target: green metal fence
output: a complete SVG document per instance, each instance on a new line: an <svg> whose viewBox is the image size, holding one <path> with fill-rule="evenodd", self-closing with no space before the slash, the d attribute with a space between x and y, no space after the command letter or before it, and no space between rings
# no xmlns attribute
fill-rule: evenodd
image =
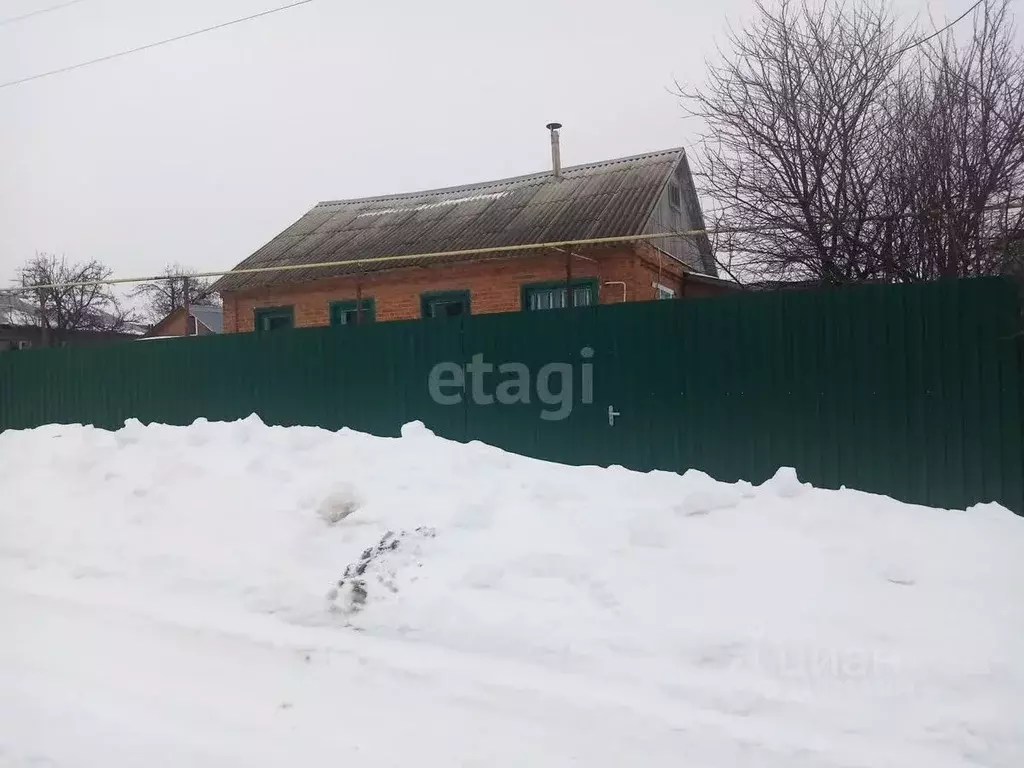
<svg viewBox="0 0 1024 768"><path fill-rule="evenodd" d="M782 465L796 466L801 477L823 487L845 486L888 494L907 501L957 508L992 499L1023 513L1020 304L1013 285L997 278L907 286L865 286L832 290L736 295L711 299L660 302L275 332L11 353L0 356L0 429L25 428L53 422L118 427L128 418L184 425L201 416L214 420L238 419L256 411L266 423L349 427L382 435L397 435L402 424L417 418L442 435L461 440L478 439L524 454L576 464L619 464L643 470L700 468L721 479L762 481ZM477 369L492 363L496 370L467 377L460 403L444 404L430 393L431 372L438 363L471 364L477 354ZM529 372L528 402L493 402L499 385L523 374ZM453 367L434 374L448 403L460 394ZM524 394L506 385L503 399Z"/></svg>

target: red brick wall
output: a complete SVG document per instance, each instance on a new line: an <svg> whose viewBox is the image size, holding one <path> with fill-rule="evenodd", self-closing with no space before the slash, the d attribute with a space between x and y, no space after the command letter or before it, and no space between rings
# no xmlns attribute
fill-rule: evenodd
<svg viewBox="0 0 1024 768"><path fill-rule="evenodd" d="M159 327L155 329L149 334L150 336L171 337L185 336L186 327L184 310L178 310L169 317L165 319ZM189 316L189 335L196 335L196 325L195 318ZM198 326L198 335L207 335L213 332L200 323Z"/></svg>
<svg viewBox="0 0 1024 768"><path fill-rule="evenodd" d="M664 286L675 291L676 298L680 298L683 292L682 287L685 271L683 267L679 262L655 248L641 244L637 249L641 257L638 271L636 300L654 300L658 298L655 284L659 283Z"/></svg>
<svg viewBox="0 0 1024 768"><path fill-rule="evenodd" d="M638 249L641 256L640 269L644 276L640 279L637 292L637 300L648 300L657 299L656 282L676 291L676 298L697 298L723 295L740 289L725 281L717 282L698 282L697 276L689 276L679 262L663 254L656 249L642 244Z"/></svg>
<svg viewBox="0 0 1024 768"><path fill-rule="evenodd" d="M460 263L392 270L362 277L363 298L375 298L376 321L420 318L420 296L423 292L468 289L471 293L471 313L479 314L519 310L522 284L565 279L565 255L557 252L539 256L504 257L482 262ZM224 332L253 331L255 308L293 305L296 327L327 325L329 321L329 305L332 301L356 299L356 277L348 276L238 293L223 293ZM605 283L621 281L626 284L626 300L633 301L652 297L643 293L644 278L640 274L640 260L634 250L583 251L573 261L573 276L599 278L599 303L622 302L622 285Z"/></svg>
<svg viewBox="0 0 1024 768"><path fill-rule="evenodd" d="M376 321L418 319L421 314L420 295L425 292L468 289L471 294L471 313L477 314L520 310L522 284L565 279L565 255L559 251L544 255L503 257L481 262L468 262L399 269L362 276L362 296L375 299ZM576 252L573 262L573 278L597 278L599 282L599 302L604 304L657 299L654 282L676 290L676 298L712 295L727 290L686 280L683 265L654 248L641 244L635 248L597 249ZM225 333L253 331L254 309L266 307L293 306L296 327L329 325L329 306L332 301L356 299L358 281L353 275L299 284L223 294L224 328Z"/></svg>
<svg viewBox="0 0 1024 768"><path fill-rule="evenodd" d="M169 317L165 319L161 325L153 331L150 335L163 337L170 336L181 336L185 335L185 315L182 310L178 310Z"/></svg>

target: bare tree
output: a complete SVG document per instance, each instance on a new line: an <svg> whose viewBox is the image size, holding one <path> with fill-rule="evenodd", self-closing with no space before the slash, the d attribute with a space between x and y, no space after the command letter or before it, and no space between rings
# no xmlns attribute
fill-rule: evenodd
<svg viewBox="0 0 1024 768"><path fill-rule="evenodd" d="M133 298L143 299L144 305L143 311L152 322L156 322L186 304L211 306L217 304L217 296L209 290L212 284L209 280L191 276L190 271L178 264L166 266L162 274L167 278L158 281L141 284L132 293Z"/></svg>
<svg viewBox="0 0 1024 768"><path fill-rule="evenodd" d="M969 40L959 45L951 31L923 46L917 68L901 83L899 104L902 132L890 145L895 149L887 202L894 214L886 232L892 257L885 276L900 280L923 280L941 277L1002 273L1010 269L1015 257L1010 246L1024 225L1024 70L1024 51L1015 44L1013 23L1005 0L987 0L977 12Z"/></svg>
<svg viewBox="0 0 1024 768"><path fill-rule="evenodd" d="M30 260L18 271L18 281L23 288L22 297L34 305L38 321L44 332L44 343L53 343L65 340L71 331L95 331L120 332L127 331L135 319L131 312L123 308L110 286L101 282L110 279L113 270L96 260L82 263L70 263L62 256L40 253Z"/></svg>
<svg viewBox="0 0 1024 768"><path fill-rule="evenodd" d="M729 34L729 54L712 66L704 89L679 88L686 108L706 124L700 189L720 210L724 232L718 241L749 279L776 280L806 279L830 283L875 279L914 280L1005 271L1011 236L1020 226L1024 146L1024 54L1016 47L1006 0L985 0L976 13L973 38L958 47L950 30L926 40L898 27L889 11L864 4L812 6L783 1L776 9L759 3L757 16L745 30Z"/></svg>
<svg viewBox="0 0 1024 768"><path fill-rule="evenodd" d="M756 277L776 279L816 279L833 283L865 278L869 269L866 246L876 237L874 195L885 161L885 138L891 134L891 116L885 107L906 37L896 32L894 21L887 11L861 6L796 7L786 0L774 10L759 1L757 17L748 29L728 35L732 55L709 68L708 85L702 90L679 89L691 113L703 119L708 129L703 141L703 191L722 208L730 233L723 243Z"/></svg>

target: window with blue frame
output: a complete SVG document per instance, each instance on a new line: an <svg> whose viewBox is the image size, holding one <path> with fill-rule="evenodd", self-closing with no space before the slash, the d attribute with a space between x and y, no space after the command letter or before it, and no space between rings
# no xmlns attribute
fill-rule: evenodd
<svg viewBox="0 0 1024 768"><path fill-rule="evenodd" d="M331 326L344 325L355 325L361 323L375 322L375 300L371 298L363 298L361 302L361 314L360 310L360 303L355 300L335 301L330 304L330 322Z"/></svg>
<svg viewBox="0 0 1024 768"><path fill-rule="evenodd" d="M258 333L294 328L294 306L282 306L282 307L258 308L254 309L254 329Z"/></svg>
<svg viewBox="0 0 1024 768"><path fill-rule="evenodd" d="M568 305L567 300L568 295L566 281L551 281L549 282L528 284L521 286L521 305L523 310L536 310L564 308ZM596 279L590 278L583 278L572 281L573 300L572 305L577 307L593 305L597 303L598 284Z"/></svg>
<svg viewBox="0 0 1024 768"><path fill-rule="evenodd" d="M470 314L470 292L466 289L456 291L432 292L421 294L421 313L423 318L438 318L455 317Z"/></svg>

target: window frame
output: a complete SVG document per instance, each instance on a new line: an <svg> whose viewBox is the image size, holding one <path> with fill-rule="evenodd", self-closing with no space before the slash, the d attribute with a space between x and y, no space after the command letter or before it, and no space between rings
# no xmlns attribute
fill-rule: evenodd
<svg viewBox="0 0 1024 768"><path fill-rule="evenodd" d="M656 300L668 300L675 299L677 294L676 290L659 282L653 282L651 286L655 289L656 297L655 295ZM669 294L662 296L662 292Z"/></svg>
<svg viewBox="0 0 1024 768"><path fill-rule="evenodd" d="M421 319L452 319L448 316L439 316L428 314L428 309L434 302L441 301L448 303L453 303L457 300L464 305L464 312L458 316L467 316L472 314L471 299L471 291L467 289L455 289L457 290L433 291L425 292L420 294Z"/></svg>
<svg viewBox="0 0 1024 768"><path fill-rule="evenodd" d="M669 182L667 196L669 207L674 210L681 212L682 196L681 186L674 180ZM676 199L673 203L673 195Z"/></svg>
<svg viewBox="0 0 1024 768"><path fill-rule="evenodd" d="M264 307L258 307L253 309L254 325L254 331L259 334L273 332L272 329L262 330L260 321L265 318L287 316L291 325L286 330L295 329L294 305L280 305L282 306Z"/></svg>
<svg viewBox="0 0 1024 768"><path fill-rule="evenodd" d="M520 311L546 311L544 310L531 310L529 306L530 294L536 291L544 291L559 288L565 288L566 280L554 280L520 284ZM592 300L590 304L554 307L550 309L565 309L599 305L599 282L597 278L590 277L574 278L571 282L573 290L582 287L590 287Z"/></svg>
<svg viewBox="0 0 1024 768"><path fill-rule="evenodd" d="M357 311L359 302L357 299L343 299L329 302L328 310L329 324L332 327L339 327L350 324L336 322L336 313ZM374 297L364 297L361 299L362 307L362 323L376 322L375 314L376 310Z"/></svg>

